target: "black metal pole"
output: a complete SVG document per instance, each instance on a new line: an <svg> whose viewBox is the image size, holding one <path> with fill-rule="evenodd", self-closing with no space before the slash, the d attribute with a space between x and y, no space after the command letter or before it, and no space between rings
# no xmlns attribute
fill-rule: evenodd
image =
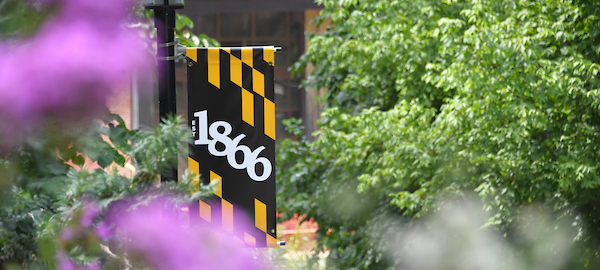
<svg viewBox="0 0 600 270"><path fill-rule="evenodd" d="M157 45L158 67L159 75L158 79L159 89L159 116L161 120L165 119L170 115L174 115L177 113L176 100L175 65L175 50L176 46L175 37L175 9L183 8L183 5L169 5L169 0L165 0L164 5L152 5L146 7L154 10L155 20L155 26L157 30ZM177 181L178 175L177 166L161 173L162 181Z"/></svg>
<svg viewBox="0 0 600 270"><path fill-rule="evenodd" d="M170 88L170 69L171 61L167 60L170 55L170 47L166 47L168 43L173 41L169 36L167 22L167 10L161 10L155 9L155 23L157 31L157 55L159 60L158 65L159 76L158 80L159 84L159 115L161 121L168 116L169 113L172 113L169 100L169 92L173 90Z"/></svg>

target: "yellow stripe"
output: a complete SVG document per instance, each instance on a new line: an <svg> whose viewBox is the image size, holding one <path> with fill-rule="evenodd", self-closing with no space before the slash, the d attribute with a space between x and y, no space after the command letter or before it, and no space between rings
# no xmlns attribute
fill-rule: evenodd
<svg viewBox="0 0 600 270"><path fill-rule="evenodd" d="M229 48L220 48L222 49L228 53L231 54L231 49Z"/></svg>
<svg viewBox="0 0 600 270"><path fill-rule="evenodd" d="M220 88L220 77L219 48L208 48L207 50L208 64L208 81L212 84L218 88Z"/></svg>
<svg viewBox="0 0 600 270"><path fill-rule="evenodd" d="M195 62L197 62L197 48L186 48L186 56Z"/></svg>
<svg viewBox="0 0 600 270"><path fill-rule="evenodd" d="M263 59L269 64L274 66L274 53L275 49L274 46L263 47Z"/></svg>
<svg viewBox="0 0 600 270"><path fill-rule="evenodd" d="M231 81L241 87L242 87L242 61L236 57L232 55L230 55Z"/></svg>
<svg viewBox="0 0 600 270"><path fill-rule="evenodd" d="M189 157L188 158L188 169L189 171L194 173L195 175L192 181L194 184L194 189L191 191L189 192L192 193L198 191L199 191L199 185L200 187L199 178L199 163L197 162L193 159Z"/></svg>
<svg viewBox="0 0 600 270"><path fill-rule="evenodd" d="M276 247L277 245L277 239L268 234L266 234L266 246L269 247Z"/></svg>
<svg viewBox="0 0 600 270"><path fill-rule="evenodd" d="M200 200L199 201L199 211L200 217L209 222L210 224L211 220L211 206L208 204Z"/></svg>
<svg viewBox="0 0 600 270"><path fill-rule="evenodd" d="M257 70L255 69L253 69L252 79L253 81L253 91L264 97L264 88L265 90L264 81L264 75Z"/></svg>
<svg viewBox="0 0 600 270"><path fill-rule="evenodd" d="M264 118L265 116L264 124L265 134L270 137L274 140L276 139L275 134L275 104L267 99L264 99Z"/></svg>
<svg viewBox="0 0 600 270"><path fill-rule="evenodd" d="M225 231L233 232L233 205L224 199L221 200L222 216L222 226Z"/></svg>
<svg viewBox="0 0 600 270"><path fill-rule="evenodd" d="M212 192L216 195L222 198L222 178L218 175L212 171L210 171L210 181L212 185L215 181L217 182L216 187L216 189Z"/></svg>
<svg viewBox="0 0 600 270"><path fill-rule="evenodd" d="M194 174L199 174L199 163L197 162L193 159L189 157L188 158L188 167L189 171L196 173Z"/></svg>
<svg viewBox="0 0 600 270"><path fill-rule="evenodd" d="M249 47L245 47L241 49L241 60L245 63L251 67L253 67L253 48Z"/></svg>
<svg viewBox="0 0 600 270"><path fill-rule="evenodd" d="M255 226L262 231L265 232L267 231L267 219L266 217L267 213L267 209L265 204L259 200L255 198L254 200L255 208Z"/></svg>
<svg viewBox="0 0 600 270"><path fill-rule="evenodd" d="M244 242L248 245L252 247L256 247L256 239L248 233L244 232Z"/></svg>
<svg viewBox="0 0 600 270"><path fill-rule="evenodd" d="M249 124L249 125L254 126L254 96L255 95L243 88L242 89L242 120Z"/></svg>

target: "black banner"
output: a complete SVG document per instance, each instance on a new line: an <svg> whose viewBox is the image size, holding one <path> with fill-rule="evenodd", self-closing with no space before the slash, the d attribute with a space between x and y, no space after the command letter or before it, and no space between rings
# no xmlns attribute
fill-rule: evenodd
<svg viewBox="0 0 600 270"><path fill-rule="evenodd" d="M205 184L212 183L217 186L213 198L201 201L189 211L193 222L210 223L232 233L236 238L253 247L277 246L276 235L275 137L274 72L274 47L238 47L236 48L187 48L188 112L188 123L194 136L188 161L190 171L199 173ZM244 220L254 224L242 224Z"/></svg>

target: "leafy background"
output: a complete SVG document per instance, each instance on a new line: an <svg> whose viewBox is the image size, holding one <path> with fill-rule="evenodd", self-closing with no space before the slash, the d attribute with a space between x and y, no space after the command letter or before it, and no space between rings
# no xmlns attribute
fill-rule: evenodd
<svg viewBox="0 0 600 270"><path fill-rule="evenodd" d="M278 156L280 189L279 206L287 213L305 213L320 224L319 243L330 252L328 266L343 269L393 269L401 264L398 258L387 256L384 242L389 241L389 229L418 224L429 216L445 212L450 201L476 197L488 217L480 226L496 232L517 249L524 247L525 239L519 235L520 226L536 219L524 210L534 205L543 207L555 222L568 221L565 230L574 242L572 262L557 266L568 269L597 266L599 231L598 191L599 183L599 104L598 55L600 48L598 15L600 7L597 1L498 1L492 0L454 1L374 1L316 1L324 7L315 23L329 22L324 34L311 34L308 50L293 68L300 75L309 63L315 68L304 85L325 91L321 99L324 107L314 141L303 140L300 123L290 120L287 127L298 136L296 141L281 141Z"/></svg>

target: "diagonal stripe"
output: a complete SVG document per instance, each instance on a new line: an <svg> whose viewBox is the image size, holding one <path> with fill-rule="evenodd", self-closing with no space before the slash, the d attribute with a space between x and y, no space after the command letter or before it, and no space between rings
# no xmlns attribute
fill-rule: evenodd
<svg viewBox="0 0 600 270"><path fill-rule="evenodd" d="M253 68L245 63L242 63L241 71L242 73L242 87L248 90L249 91L253 91L253 75L252 77L253 72Z"/></svg>
<svg viewBox="0 0 600 270"><path fill-rule="evenodd" d="M197 62L197 56L198 48L186 48L186 56L195 62Z"/></svg>
<svg viewBox="0 0 600 270"><path fill-rule="evenodd" d="M252 77L253 84L253 88L254 92L258 93L260 96L264 97L265 86L264 83L264 76L262 73L255 69L253 69L252 73L253 79Z"/></svg>
<svg viewBox="0 0 600 270"><path fill-rule="evenodd" d="M193 159L189 157L188 158L188 169L189 171L194 173L195 175L192 181L194 183L194 187L192 191L189 192L192 193L195 191L199 191L200 182L199 177L199 163L197 162Z"/></svg>
<svg viewBox="0 0 600 270"><path fill-rule="evenodd" d="M212 84L218 88L220 88L220 69L219 48L209 48L207 49L208 67L208 81Z"/></svg>
<svg viewBox="0 0 600 270"><path fill-rule="evenodd" d="M245 47L241 48L241 60L248 65L248 66L253 67L253 48L251 47Z"/></svg>
<svg viewBox="0 0 600 270"><path fill-rule="evenodd" d="M213 182L218 182L214 185L216 185L216 189L212 192L216 195L222 198L222 180L221 176L218 175L212 171L210 171L210 183L213 184Z"/></svg>
<svg viewBox="0 0 600 270"><path fill-rule="evenodd" d="M268 63L273 66L274 66L274 53L275 49L274 46L268 46L263 48L263 57L264 61Z"/></svg>
<svg viewBox="0 0 600 270"><path fill-rule="evenodd" d="M249 124L249 125L254 126L254 94L250 92L243 88L242 89L242 120Z"/></svg>
<svg viewBox="0 0 600 270"><path fill-rule="evenodd" d="M244 242L248 245L252 247L256 247L256 239L248 233L244 232Z"/></svg>
<svg viewBox="0 0 600 270"><path fill-rule="evenodd" d="M239 238L238 236L234 236L234 239L235 243L239 245L239 246L243 246L244 245L244 241Z"/></svg>
<svg viewBox="0 0 600 270"><path fill-rule="evenodd" d="M201 200L199 200L199 211L200 217L210 223L211 221L211 206Z"/></svg>
<svg viewBox="0 0 600 270"><path fill-rule="evenodd" d="M276 247L277 245L277 239L268 234L266 234L266 246L269 247Z"/></svg>
<svg viewBox="0 0 600 270"><path fill-rule="evenodd" d="M241 54L241 48L239 47L232 47L234 48L230 48L230 51L231 55L232 55L238 58L238 59L242 59Z"/></svg>
<svg viewBox="0 0 600 270"><path fill-rule="evenodd" d="M255 198L254 200L255 210L255 226L262 231L265 232L267 231L267 217L266 219L267 212L267 208L265 204L259 200Z"/></svg>
<svg viewBox="0 0 600 270"><path fill-rule="evenodd" d="M197 162L193 159L189 157L188 158L188 168L190 171L196 173L194 174L199 174L199 163Z"/></svg>
<svg viewBox="0 0 600 270"><path fill-rule="evenodd" d="M264 99L264 131L266 135L270 137L274 140L276 139L275 134L275 104L267 99Z"/></svg>
<svg viewBox="0 0 600 270"><path fill-rule="evenodd" d="M224 199L221 200L222 216L222 225L224 230L229 232L233 232L233 205L229 202Z"/></svg>
<svg viewBox="0 0 600 270"><path fill-rule="evenodd" d="M231 72L230 77L231 75L231 81L241 87L242 87L242 61L236 57L232 55L230 55L230 64Z"/></svg>

